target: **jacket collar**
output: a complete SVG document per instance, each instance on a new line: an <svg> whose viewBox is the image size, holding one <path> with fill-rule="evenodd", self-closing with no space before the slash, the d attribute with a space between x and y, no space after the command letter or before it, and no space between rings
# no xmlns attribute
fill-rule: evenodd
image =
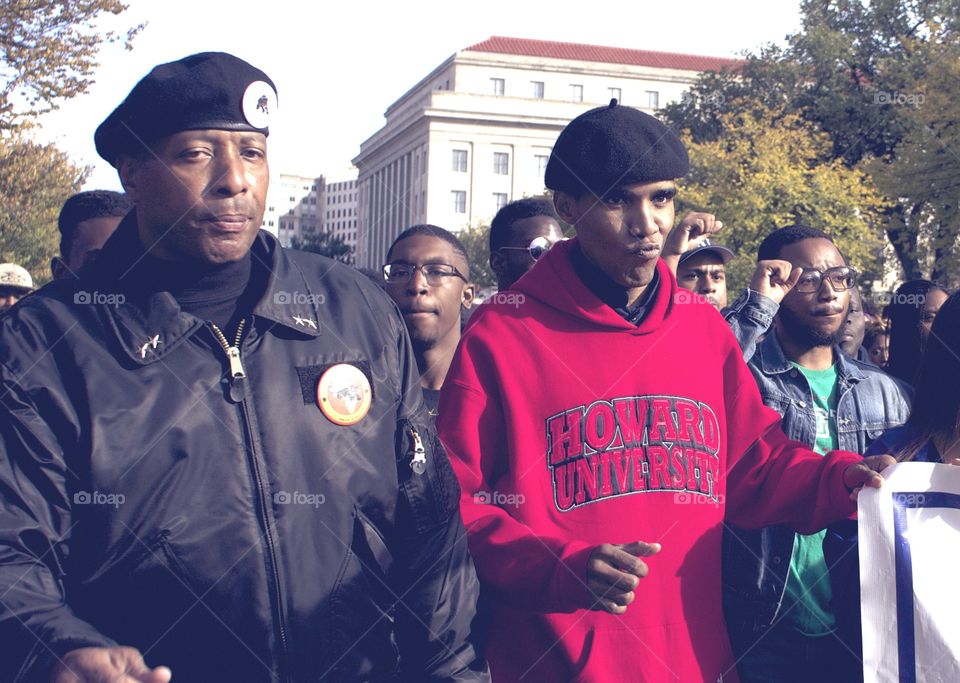
<svg viewBox="0 0 960 683"><path fill-rule="evenodd" d="M783 374L794 369L794 365L785 355L774 328L772 326L757 350L757 354L761 371L767 375ZM850 358L836 344L833 349L836 371L839 378L855 383L866 377Z"/></svg>
<svg viewBox="0 0 960 683"><path fill-rule="evenodd" d="M168 291L140 294L131 290L124 278L145 254L138 235L135 213L131 212L125 217L92 264L81 272L81 281L90 282L95 292L112 293L118 295L110 298L98 296L91 302L99 311L127 356L136 364L143 365L158 361L207 323L181 310L179 304ZM319 337L321 325L318 305L324 301L323 295L311 289L299 267L289 259L276 237L261 229L251 248L255 268L268 268L269 274L265 292L253 310L253 315L309 337Z"/></svg>

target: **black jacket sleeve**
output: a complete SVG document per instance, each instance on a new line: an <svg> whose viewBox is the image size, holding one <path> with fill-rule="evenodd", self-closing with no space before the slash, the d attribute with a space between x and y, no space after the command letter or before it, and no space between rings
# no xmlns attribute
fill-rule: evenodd
<svg viewBox="0 0 960 683"><path fill-rule="evenodd" d="M397 424L397 469L401 491L398 506L399 553L394 589L398 598L396 610L396 630L403 680L434 681L489 681L488 669L476 646L472 633L479 590L479 582L467 546L467 539L459 508L459 485L436 433L435 427L424 406L417 367L409 341L404 330L400 348L402 397Z"/></svg>
<svg viewBox="0 0 960 683"><path fill-rule="evenodd" d="M0 368L4 380L0 384L0 640L3 644L3 654L0 658L0 681L45 681L54 663L68 651L82 647L108 647L117 644L76 616L67 605L63 585L65 560L68 552L71 528L71 506L67 486L70 473L53 429L40 417L32 401L5 368Z"/></svg>

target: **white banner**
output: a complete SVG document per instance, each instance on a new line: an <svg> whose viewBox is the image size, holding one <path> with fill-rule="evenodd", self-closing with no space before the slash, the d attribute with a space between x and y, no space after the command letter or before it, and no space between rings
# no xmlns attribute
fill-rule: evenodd
<svg viewBox="0 0 960 683"><path fill-rule="evenodd" d="M864 489L859 496L859 549L865 683L957 683L960 679L960 467L926 463L900 463L884 472L886 483L879 489Z"/></svg>

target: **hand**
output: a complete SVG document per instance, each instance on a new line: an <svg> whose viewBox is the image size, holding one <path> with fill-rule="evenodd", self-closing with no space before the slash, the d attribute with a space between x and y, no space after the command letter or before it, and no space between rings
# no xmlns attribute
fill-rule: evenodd
<svg viewBox="0 0 960 683"><path fill-rule="evenodd" d="M170 669L162 666L151 669L146 665L141 654L137 649L129 647L87 647L69 651L57 665L51 674L50 683L168 683L172 676Z"/></svg>
<svg viewBox="0 0 960 683"><path fill-rule="evenodd" d="M591 554L587 564L587 585L597 600L589 608L598 611L602 610L615 614L623 614L635 598L634 590L639 584L639 580L647 575L649 566L639 558L654 555L662 549L659 543L647 543L638 541L626 544L603 544L596 547Z"/></svg>
<svg viewBox="0 0 960 683"><path fill-rule="evenodd" d="M779 304L790 290L795 286L802 272L800 268L793 269L792 263L782 260L772 259L759 261L752 277L750 285L750 289L770 298Z"/></svg>
<svg viewBox="0 0 960 683"><path fill-rule="evenodd" d="M668 234L665 240L662 255L663 259L674 258L679 259L680 255L699 246L713 234L722 229L723 223L712 214L701 212L689 212Z"/></svg>
<svg viewBox="0 0 960 683"><path fill-rule="evenodd" d="M843 473L843 484L851 491L850 500L856 500L861 489L865 486L876 488L882 487L884 479L880 473L889 466L896 464L896 460L890 455L868 456L859 463L849 466Z"/></svg>

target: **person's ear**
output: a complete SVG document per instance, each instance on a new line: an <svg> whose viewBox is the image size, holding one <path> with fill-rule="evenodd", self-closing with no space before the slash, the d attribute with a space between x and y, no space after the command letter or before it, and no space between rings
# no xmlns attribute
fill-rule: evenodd
<svg viewBox="0 0 960 683"><path fill-rule="evenodd" d="M554 207L562 220L568 224L575 227L575 225L580 216L578 203L576 198L566 192L560 191L556 191L553 196Z"/></svg>
<svg viewBox="0 0 960 683"><path fill-rule="evenodd" d="M139 178L137 172L142 164L140 160L133 156L128 154L123 154L118 157L116 166L122 187L130 199L135 203L138 201L140 194Z"/></svg>
<svg viewBox="0 0 960 683"><path fill-rule="evenodd" d="M60 257L58 256L51 259L51 271L54 279L62 279L68 275L70 271L67 267L65 261Z"/></svg>
<svg viewBox="0 0 960 683"><path fill-rule="evenodd" d="M506 274L507 268L506 260L503 254L498 251L490 252L489 259L489 264L491 269L495 275L501 278Z"/></svg>
<svg viewBox="0 0 960 683"><path fill-rule="evenodd" d="M475 299L476 293L476 286L472 283L468 283L463 288L461 296L461 304L463 309L470 309Z"/></svg>

